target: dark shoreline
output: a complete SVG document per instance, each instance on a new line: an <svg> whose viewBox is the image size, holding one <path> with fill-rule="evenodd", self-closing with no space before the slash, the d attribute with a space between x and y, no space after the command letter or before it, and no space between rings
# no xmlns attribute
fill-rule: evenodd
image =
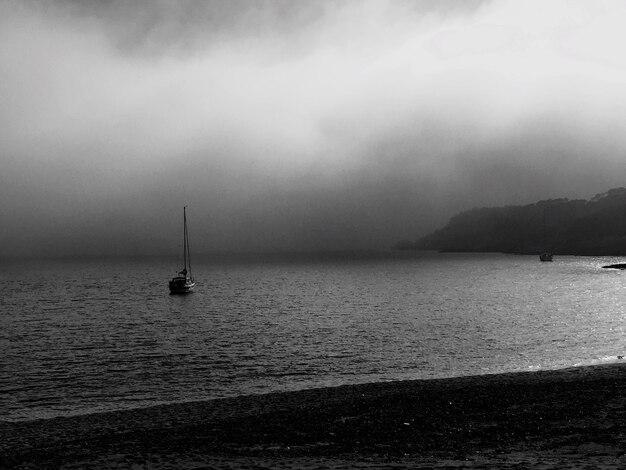
<svg viewBox="0 0 626 470"><path fill-rule="evenodd" d="M374 468L399 466L453 468L479 466L483 468L524 468L545 465L552 468L566 462L600 468L626 468L626 363L557 370L426 380L366 384L158 406L144 409L14 423L0 422L0 468L131 468L136 465L152 468L242 468L254 465L261 468L336 468L354 465Z"/></svg>

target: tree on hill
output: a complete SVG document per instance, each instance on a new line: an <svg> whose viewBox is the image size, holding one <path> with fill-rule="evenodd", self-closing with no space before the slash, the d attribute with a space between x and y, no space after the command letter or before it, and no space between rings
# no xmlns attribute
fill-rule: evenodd
<svg viewBox="0 0 626 470"><path fill-rule="evenodd" d="M586 200L553 199L522 206L511 206L488 208L476 208L457 214L442 228L412 243L403 242L398 249L411 249L466 252L500 252L534 254L544 251L550 251L557 254L606 255L626 255L626 188L615 188Z"/></svg>

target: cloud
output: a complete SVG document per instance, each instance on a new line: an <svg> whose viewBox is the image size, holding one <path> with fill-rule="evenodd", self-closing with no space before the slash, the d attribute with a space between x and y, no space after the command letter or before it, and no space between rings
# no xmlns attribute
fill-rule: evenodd
<svg viewBox="0 0 626 470"><path fill-rule="evenodd" d="M2 163L0 217L13 222L0 238L1 254L89 253L164 252L178 227L169 225L184 203L190 206L202 250L224 250L384 248L434 228L456 211L477 205L528 202L547 197L585 197L621 184L618 177L624 166L626 92L622 89L626 64L620 51L626 7L620 2L450 1L446 2L372 1L273 2L232 1L183 2L3 2L0 6L0 158Z"/></svg>

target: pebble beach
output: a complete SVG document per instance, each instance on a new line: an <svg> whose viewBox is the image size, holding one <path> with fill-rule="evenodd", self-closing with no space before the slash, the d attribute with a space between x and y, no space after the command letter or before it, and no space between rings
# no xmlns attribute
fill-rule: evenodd
<svg viewBox="0 0 626 470"><path fill-rule="evenodd" d="M236 469L269 468L336 469L345 468L590 468L613 469L626 468L626 362L557 370L425 380L376 383L175 404L125 411L21 422L0 422L0 467L10 469Z"/></svg>

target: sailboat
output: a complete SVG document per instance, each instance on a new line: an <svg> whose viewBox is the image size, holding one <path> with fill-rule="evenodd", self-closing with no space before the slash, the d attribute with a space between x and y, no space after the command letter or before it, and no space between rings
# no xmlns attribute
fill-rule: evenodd
<svg viewBox="0 0 626 470"><path fill-rule="evenodd" d="M193 291L195 284L191 271L188 232L187 228L186 205L184 208L184 251L183 249L184 266L183 270L179 271L177 276L176 276L169 281L170 294L183 294L190 293Z"/></svg>

